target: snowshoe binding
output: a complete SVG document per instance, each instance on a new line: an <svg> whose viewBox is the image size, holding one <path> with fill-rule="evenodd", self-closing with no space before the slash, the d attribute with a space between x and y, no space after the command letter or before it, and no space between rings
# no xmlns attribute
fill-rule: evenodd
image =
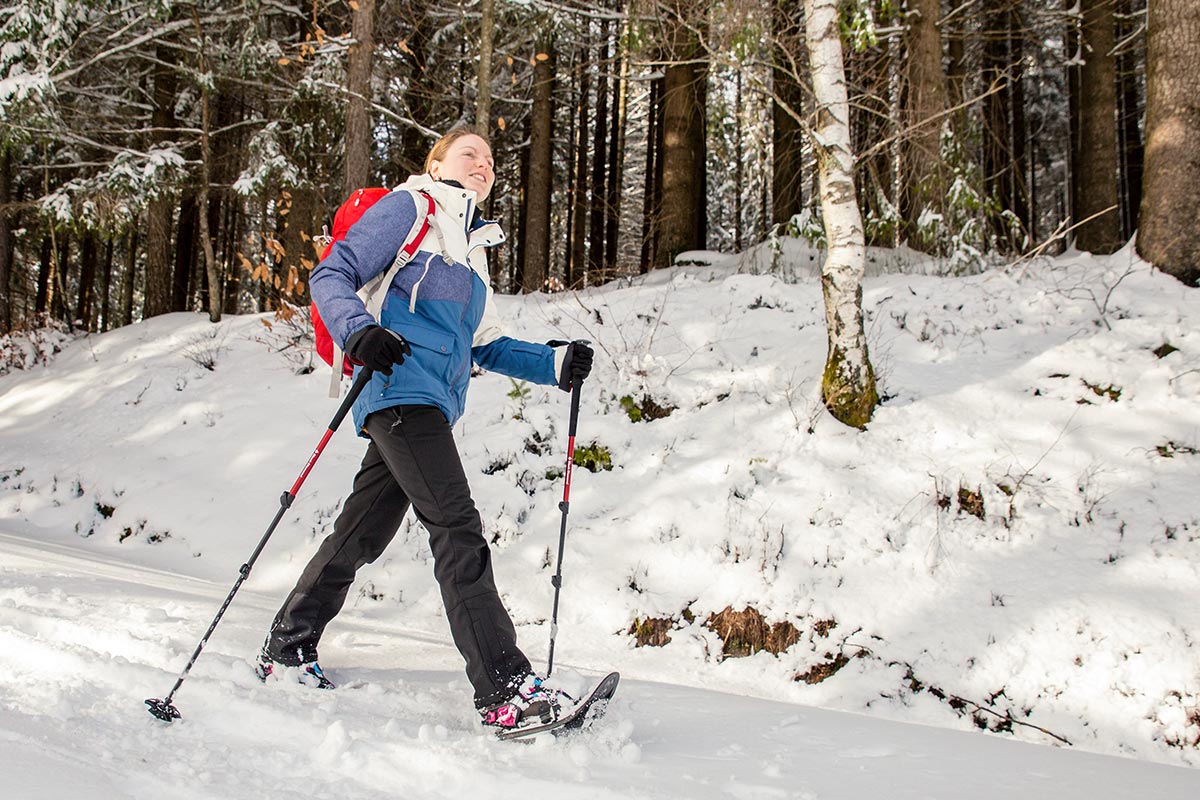
<svg viewBox="0 0 1200 800"><path fill-rule="evenodd" d="M503 730L509 730L550 724L558 720L564 712L574 706L575 700L563 691L547 687L542 678L534 674L529 674L521 682L512 696L508 700L479 710L483 725Z"/></svg>
<svg viewBox="0 0 1200 800"><path fill-rule="evenodd" d="M324 689L335 689L335 684L327 678L316 660L294 666L285 665L275 661L264 651L259 654L255 668L256 675L264 683L274 676L282 677L286 674L295 673L297 683L311 688Z"/></svg>

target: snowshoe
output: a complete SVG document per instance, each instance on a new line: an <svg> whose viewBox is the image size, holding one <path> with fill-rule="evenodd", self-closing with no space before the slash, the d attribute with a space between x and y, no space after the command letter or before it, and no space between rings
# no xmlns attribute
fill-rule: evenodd
<svg viewBox="0 0 1200 800"><path fill-rule="evenodd" d="M523 725L507 728L497 728L496 733L497 738L504 740L514 739L528 741L539 734L548 733L556 737L571 734L588 728L598 719L603 716L611 699L614 695L619 681L619 673L613 672L604 677L584 700L575 704L568 710L561 711L555 720L543 723L532 720Z"/></svg>

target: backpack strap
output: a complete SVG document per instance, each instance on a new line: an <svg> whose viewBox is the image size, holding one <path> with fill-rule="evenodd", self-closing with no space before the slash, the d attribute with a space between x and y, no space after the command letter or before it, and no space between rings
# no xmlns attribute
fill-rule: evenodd
<svg viewBox="0 0 1200 800"><path fill-rule="evenodd" d="M369 314L378 322L387 291L396 275L417 253L423 240L431 227L431 220L436 210L435 203L431 195L421 190L406 190L412 195L417 208L418 216L392 264L384 274L368 282L358 293L363 300ZM332 373L330 387L330 397L339 397L342 374L343 352L335 339L333 343ZM420 213L424 205L424 214Z"/></svg>
<svg viewBox="0 0 1200 800"><path fill-rule="evenodd" d="M360 292L369 314L378 320L386 293L397 273L414 257L431 226L431 221L436 209L435 203L431 195L423 191L408 190L413 196L417 208L422 209L422 200L425 204L425 214L419 216L389 269L381 276L368 283Z"/></svg>

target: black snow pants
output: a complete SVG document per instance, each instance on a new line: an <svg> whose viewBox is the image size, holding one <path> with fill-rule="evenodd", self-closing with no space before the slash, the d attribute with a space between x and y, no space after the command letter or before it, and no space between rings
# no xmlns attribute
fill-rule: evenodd
<svg viewBox="0 0 1200 800"><path fill-rule="evenodd" d="M431 406L404 405L373 412L364 423L371 441L334 528L311 559L274 620L266 646L268 656L280 664L296 665L317 659L317 646L326 626L342 608L358 568L379 558L396 534L410 505L429 533L435 576L440 588L453 639L466 663L466 673L474 689L476 706L482 708L507 699L532 667L516 644L515 629L495 586L489 550L450 426L441 411Z"/></svg>

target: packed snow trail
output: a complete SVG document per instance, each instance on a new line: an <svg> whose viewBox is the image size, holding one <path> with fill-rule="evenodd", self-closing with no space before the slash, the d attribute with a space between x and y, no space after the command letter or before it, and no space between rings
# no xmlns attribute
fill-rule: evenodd
<svg viewBox="0 0 1200 800"><path fill-rule="evenodd" d="M255 679L250 662L277 599L250 591L240 594L175 700L185 718L168 726L150 717L142 701L170 687L227 587L43 542L35 528L0 532L0 761L6 799L23 800L74 797L102 800L153 798L261 798L299 790L311 798L479 798L520 796L557 798L959 798L1194 798L1200 788L1200 776L1192 770L658 683L628 675L601 725L587 734L562 740L544 736L528 746L497 741L477 723L456 653L445 637L382 627L348 610L338 621L347 632L333 638L322 659L341 688L329 693ZM563 680L586 680L570 663L562 665Z"/></svg>

